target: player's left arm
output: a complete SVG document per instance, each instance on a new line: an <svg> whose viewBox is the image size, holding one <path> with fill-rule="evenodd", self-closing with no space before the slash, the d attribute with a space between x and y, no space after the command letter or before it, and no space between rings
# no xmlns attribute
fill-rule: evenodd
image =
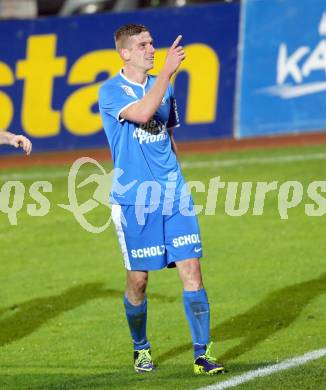
<svg viewBox="0 0 326 390"><path fill-rule="evenodd" d="M174 138L173 132L173 128L169 128L168 131L171 141L172 149L176 155L177 157L178 155L178 148L176 142Z"/></svg>
<svg viewBox="0 0 326 390"><path fill-rule="evenodd" d="M7 144L13 146L17 148L21 147L25 152L28 156L31 153L32 149L32 144L30 140L26 137L22 135L18 135L8 132L0 132L0 144Z"/></svg>

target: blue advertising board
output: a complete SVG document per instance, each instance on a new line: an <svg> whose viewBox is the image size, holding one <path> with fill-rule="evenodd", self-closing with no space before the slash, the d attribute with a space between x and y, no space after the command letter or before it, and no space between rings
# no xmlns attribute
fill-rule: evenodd
<svg viewBox="0 0 326 390"><path fill-rule="evenodd" d="M174 82L182 127L175 132L178 140L192 140L232 136L232 125L238 38L239 4L216 4L212 5L141 11L131 13L103 14L63 18L48 18L29 21L0 21L0 128L23 133L32 139L35 151L98 147L107 146L97 105L98 89L101 83L118 72L123 64L114 48L113 34L116 29L127 23L144 23L151 31L156 49L155 69L150 73L157 74L163 64L168 48L179 34L183 35L183 44L187 57L178 70Z"/></svg>
<svg viewBox="0 0 326 390"><path fill-rule="evenodd" d="M237 98L236 131L236 137L258 136L272 134L319 131L326 128L326 0L244 0L241 21L241 49L239 78Z"/></svg>

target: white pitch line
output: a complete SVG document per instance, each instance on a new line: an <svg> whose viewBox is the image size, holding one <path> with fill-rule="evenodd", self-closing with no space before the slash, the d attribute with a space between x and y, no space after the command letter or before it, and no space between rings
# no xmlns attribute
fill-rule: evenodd
<svg viewBox="0 0 326 390"><path fill-rule="evenodd" d="M252 157L237 159L193 161L187 161L181 162L182 169L189 169L212 168L236 166L256 164L290 163L294 162L314 160L326 160L326 153L317 153L313 154L285 155L282 156L268 157ZM42 180L68 177L68 171L66 167L65 170L41 171L7 173L0 174L0 180L4 181L7 180ZM83 169L82 172L84 174L93 172L89 169Z"/></svg>
<svg viewBox="0 0 326 390"><path fill-rule="evenodd" d="M35 171L31 172L21 172L19 173L17 172L0 174L0 180L33 180L37 179L39 180L52 179L61 178L65 176L67 177L69 172L70 171L55 171L51 172L43 171Z"/></svg>
<svg viewBox="0 0 326 390"><path fill-rule="evenodd" d="M277 156L273 157L258 157L238 159L222 160L211 160L192 162L183 162L182 165L183 168L194 168L217 167L225 167L239 165L262 164L280 163L287 162L292 162L312 160L321 160L326 159L326 153L318 153L314 154L290 155Z"/></svg>
<svg viewBox="0 0 326 390"><path fill-rule="evenodd" d="M205 387L200 388L197 390L220 390L229 388L234 387L259 377L267 376L277 372L299 366L311 361L319 359L326 356L326 348L317 350L311 351L303 355L293 358L285 360L283 362L273 365L246 372L246 373L241 375L235 376L228 380L224 381Z"/></svg>
<svg viewBox="0 0 326 390"><path fill-rule="evenodd" d="M43 171L21 172L17 172L0 174L0 180L4 180L2 181L9 180L47 180L64 178L68 178L69 172L69 170L62 171L58 170L59 171ZM81 172L84 175L93 173L93 170L87 169L82 169Z"/></svg>

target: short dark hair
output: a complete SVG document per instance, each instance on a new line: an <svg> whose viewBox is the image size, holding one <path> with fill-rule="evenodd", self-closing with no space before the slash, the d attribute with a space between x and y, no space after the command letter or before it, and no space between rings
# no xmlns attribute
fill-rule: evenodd
<svg viewBox="0 0 326 390"><path fill-rule="evenodd" d="M115 44L117 49L121 49L124 45L127 39L132 36L137 35L143 32L149 31L147 27L141 24L127 24L122 26L117 30L116 31L114 35Z"/></svg>

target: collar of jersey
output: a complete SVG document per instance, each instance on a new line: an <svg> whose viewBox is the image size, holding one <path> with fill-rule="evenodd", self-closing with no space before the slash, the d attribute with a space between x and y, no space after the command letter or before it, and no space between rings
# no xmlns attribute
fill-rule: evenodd
<svg viewBox="0 0 326 390"><path fill-rule="evenodd" d="M123 69L121 69L120 72L120 76L129 83L134 85L139 86L143 88L145 88L147 84L149 78L148 75L145 81L144 84L137 83L130 80L123 74Z"/></svg>

